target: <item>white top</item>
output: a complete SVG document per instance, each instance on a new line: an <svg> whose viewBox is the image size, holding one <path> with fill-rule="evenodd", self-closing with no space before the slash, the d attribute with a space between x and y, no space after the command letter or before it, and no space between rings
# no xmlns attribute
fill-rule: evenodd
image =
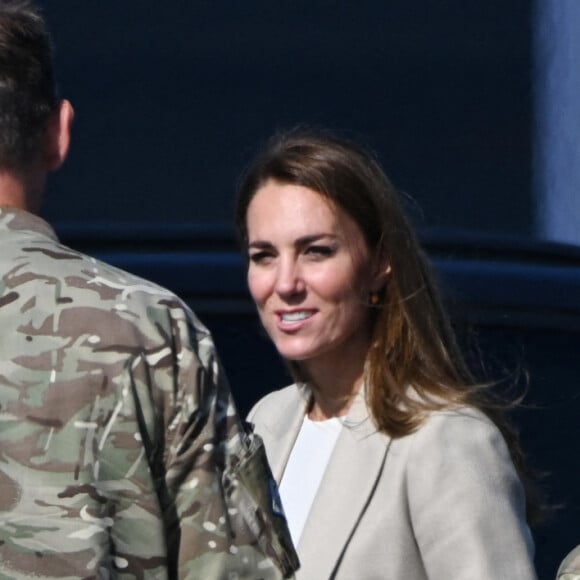
<svg viewBox="0 0 580 580"><path fill-rule="evenodd" d="M332 418L321 421L313 421L305 416L300 430L289 457L281 482L279 491L293 542L297 546L305 524L310 509L342 427L342 423L339 418Z"/></svg>

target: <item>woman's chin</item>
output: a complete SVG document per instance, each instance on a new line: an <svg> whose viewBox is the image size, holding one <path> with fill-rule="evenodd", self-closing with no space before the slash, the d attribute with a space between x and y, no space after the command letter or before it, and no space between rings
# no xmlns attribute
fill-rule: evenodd
<svg viewBox="0 0 580 580"><path fill-rule="evenodd" d="M302 348L283 346L278 346L277 349L279 354L285 359L291 362L301 362L309 360L315 357L317 353L314 349L308 348Z"/></svg>

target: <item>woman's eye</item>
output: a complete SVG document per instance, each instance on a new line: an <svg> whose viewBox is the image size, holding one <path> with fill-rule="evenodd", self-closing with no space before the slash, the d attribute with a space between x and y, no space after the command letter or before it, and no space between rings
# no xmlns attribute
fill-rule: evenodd
<svg viewBox="0 0 580 580"><path fill-rule="evenodd" d="M308 247L306 253L315 257L320 258L330 257L335 253L335 249L329 246L316 245Z"/></svg>
<svg viewBox="0 0 580 580"><path fill-rule="evenodd" d="M271 252L263 251L257 251L259 252L254 252L249 254L249 257L250 261L256 264L262 263L266 261L273 256Z"/></svg>

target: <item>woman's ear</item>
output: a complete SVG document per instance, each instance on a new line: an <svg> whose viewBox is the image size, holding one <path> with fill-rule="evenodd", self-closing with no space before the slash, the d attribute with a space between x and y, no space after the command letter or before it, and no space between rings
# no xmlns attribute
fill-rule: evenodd
<svg viewBox="0 0 580 580"><path fill-rule="evenodd" d="M55 171L61 167L67 156L70 144L71 132L72 125L74 118L74 110L71 104L68 100L62 100L50 117L47 128L44 155L44 159L47 171Z"/></svg>
<svg viewBox="0 0 580 580"><path fill-rule="evenodd" d="M388 258L383 257L376 261L374 269L373 276L371 280L371 292L378 292L383 289L387 282L392 270L391 264Z"/></svg>

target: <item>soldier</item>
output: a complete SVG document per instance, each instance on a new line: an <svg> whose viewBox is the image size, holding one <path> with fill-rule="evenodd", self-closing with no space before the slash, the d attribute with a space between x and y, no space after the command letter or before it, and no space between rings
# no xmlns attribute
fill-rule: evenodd
<svg viewBox="0 0 580 580"><path fill-rule="evenodd" d="M73 112L70 102L56 98L50 43L42 17L31 1L0 1L0 578L149 578L162 579L281 578L291 575L297 564L260 440L242 428L209 334L183 302L167 290L61 245L51 227L37 215L48 173L59 168L67 155Z"/></svg>

